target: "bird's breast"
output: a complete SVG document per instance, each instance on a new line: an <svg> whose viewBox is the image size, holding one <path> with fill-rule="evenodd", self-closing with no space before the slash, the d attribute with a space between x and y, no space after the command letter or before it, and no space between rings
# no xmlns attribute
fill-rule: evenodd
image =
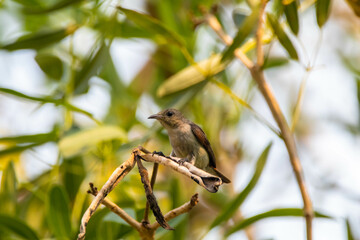
<svg viewBox="0 0 360 240"><path fill-rule="evenodd" d="M184 158L195 157L195 166L199 168L204 169L208 164L209 160L208 155L206 151L200 144L192 132L190 125L183 126L185 127L174 129L168 130L169 138L170 142L177 157Z"/></svg>

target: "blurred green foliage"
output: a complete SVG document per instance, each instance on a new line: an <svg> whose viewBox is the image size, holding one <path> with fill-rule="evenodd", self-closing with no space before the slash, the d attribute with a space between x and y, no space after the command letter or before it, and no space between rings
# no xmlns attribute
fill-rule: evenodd
<svg viewBox="0 0 360 240"><path fill-rule="evenodd" d="M200 1L182 0L143 1L145 13L126 8L113 1L51 0L5 0L0 2L0 14L8 13L22 26L16 34L19 38L4 36L0 46L1 51L16 51L28 48L35 52L35 60L48 82L56 86L56 90L46 96L38 96L0 87L0 93L27 101L55 105L64 117L56 122L51 132L28 135L0 137L0 143L5 146L0 152L1 173L0 206L0 239L41 239L45 238L74 239L77 233L81 217L93 198L86 193L90 181L100 188L114 169L130 155L130 150L140 144L152 150L171 151L166 135L156 127L149 129L136 117L141 97L150 97L160 108L175 107L182 109L189 117L202 126L207 134L218 157L222 161L219 165L227 175L235 176L234 169L244 153L240 142L222 144L221 135L232 134L243 117L243 106L266 126L249 104L253 95L254 83L247 78L243 93L236 93L236 79L231 76L228 66L234 50L241 46L250 58L254 58L254 28L258 19L257 1ZM202 192L201 201L205 201L190 212L171 221L170 225L177 229L173 232L158 229L156 239L188 239L197 237L216 225L228 234L238 231L263 218L278 216L303 216L302 210L295 208L276 209L240 221L237 211L254 188L262 173L270 148L270 144L260 156L253 176L242 193L235 193L232 186L224 186L218 194ZM268 56L263 69L285 66L291 60L299 60L296 45L292 43L299 31L299 1L273 1L267 16L265 34L269 43L279 40L290 57ZM151 41L155 47L149 59L128 85L117 72L118 66L113 62L112 44L119 39ZM166 212L188 201L193 193L200 190L190 181L161 167L155 189L162 212ZM207 58L196 64L200 41L200 31L213 32L205 25L196 26L195 20L204 18L203 10L210 11L216 3L221 9L215 13L223 26L231 24L238 29L233 44L224 50L216 43L207 50ZM98 209L87 226L86 239L139 239L136 231L106 208ZM59 148L58 162L48 170L33 179L19 178L16 169L21 169L20 152L54 141ZM109 196L115 202L140 222L143 216L146 199L137 171L132 171ZM111 102L104 119L95 119L93 114L73 105L73 99L88 93L94 76L106 83ZM251 14L235 24L225 17L225 11L221 10L222 5L228 9L235 9L239 5L248 8ZM328 18L330 0L317 0L316 13L318 25L322 27ZM89 31L94 35L84 37L91 46L85 55L76 50L75 38L85 30ZM74 112L85 115L94 121L91 129L82 128L77 125L72 116ZM230 218L236 223L230 230L226 225ZM132 138L129 133L135 132L142 137ZM213 82L218 80L223 86Z"/></svg>

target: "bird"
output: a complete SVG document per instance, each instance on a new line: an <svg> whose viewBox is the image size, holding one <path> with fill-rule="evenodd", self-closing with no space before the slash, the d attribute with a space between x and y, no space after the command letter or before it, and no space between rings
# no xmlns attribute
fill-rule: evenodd
<svg viewBox="0 0 360 240"><path fill-rule="evenodd" d="M216 169L216 158L209 141L206 136L203 130L196 124L184 117L180 111L176 109L170 108L159 112L148 117L148 119L157 119L163 127L167 130L170 142L173 149L170 156L182 158L182 159L201 169L209 173L220 177L223 183L232 183L229 179Z"/></svg>

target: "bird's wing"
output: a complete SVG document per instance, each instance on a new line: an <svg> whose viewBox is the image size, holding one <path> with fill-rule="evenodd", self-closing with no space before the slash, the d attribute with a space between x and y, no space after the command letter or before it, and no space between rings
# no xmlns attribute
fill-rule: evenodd
<svg viewBox="0 0 360 240"><path fill-rule="evenodd" d="M216 161L214 153L211 147L210 143L207 138L205 134L201 128L197 125L196 124L191 122L190 124L191 128L192 131L197 140L204 148L208 154L209 158L209 166L215 168L216 168Z"/></svg>

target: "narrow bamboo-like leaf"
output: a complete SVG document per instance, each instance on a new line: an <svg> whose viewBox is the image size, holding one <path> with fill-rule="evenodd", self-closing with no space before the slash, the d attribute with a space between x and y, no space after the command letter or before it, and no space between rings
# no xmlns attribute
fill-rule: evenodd
<svg viewBox="0 0 360 240"><path fill-rule="evenodd" d="M85 167L84 164L82 156L78 156L76 157L70 158L64 159L64 160L61 166L60 172L64 173L63 174L63 180L64 186L70 199L70 201L74 201L75 199L81 184L86 175Z"/></svg>
<svg viewBox="0 0 360 240"><path fill-rule="evenodd" d="M16 206L17 198L16 200L17 184L17 180L15 172L14 165L12 161L10 161L7 166L2 175L0 193L0 210L2 213L6 213L10 215L16 213Z"/></svg>
<svg viewBox="0 0 360 240"><path fill-rule="evenodd" d="M0 223L1 227L6 229L12 233L22 238L30 240L37 240L39 239L36 233L25 223L21 220L11 216L0 214Z"/></svg>
<svg viewBox="0 0 360 240"><path fill-rule="evenodd" d="M50 229L57 239L69 239L71 235L71 227L70 214L69 201L68 197L65 193L65 191L62 186L54 185L49 191L47 200L46 205L47 203L47 222Z"/></svg>
<svg viewBox="0 0 360 240"><path fill-rule="evenodd" d="M68 136L61 139L59 143L59 147L64 156L67 157L73 156L103 141L107 141L115 139L122 141L127 141L127 135L125 131L119 127L115 126L100 126L92 129L84 130L79 132Z"/></svg>
<svg viewBox="0 0 360 240"><path fill-rule="evenodd" d="M12 0L15 2L24 6L39 6L39 1L37 0Z"/></svg>
<svg viewBox="0 0 360 240"><path fill-rule="evenodd" d="M349 220L350 219L346 219L347 236L347 239L350 240L355 240L355 238L353 234Z"/></svg>
<svg viewBox="0 0 360 240"><path fill-rule="evenodd" d="M49 54L38 54L35 58L36 61L43 72L50 77L54 79L59 80L61 77L63 73L63 65L61 60L57 57L53 55Z"/></svg>
<svg viewBox="0 0 360 240"><path fill-rule="evenodd" d="M183 40L179 35L168 28L162 23L158 20L146 14L143 14L129 9L123 8L118 6L117 8L125 14L127 18L134 22L136 24L143 28L144 31L148 31L160 37L164 38L168 42L176 45L180 47L184 47L184 45L185 45Z"/></svg>
<svg viewBox="0 0 360 240"><path fill-rule="evenodd" d="M57 105L61 105L70 110L71 111L78 112L86 115L92 119L96 121L98 121L97 120L93 118L92 114L69 103L64 101L63 99L54 99L50 97L44 96L46 97L38 97L27 95L23 93L10 89L4 88L0 88L0 92L1 92L12 95L18 97L26 99L43 103L51 103Z"/></svg>
<svg viewBox="0 0 360 240"><path fill-rule="evenodd" d="M290 27L290 28L295 35L297 35L299 31L299 22L297 8L298 8L297 1L295 0L290 3L285 5L284 6L284 10L287 21Z"/></svg>
<svg viewBox="0 0 360 240"><path fill-rule="evenodd" d="M298 56L297 52L290 39L285 32L281 26L273 15L268 13L267 16L271 26L274 32L277 36L281 44L286 50L291 58L297 60L298 60Z"/></svg>
<svg viewBox="0 0 360 240"><path fill-rule="evenodd" d="M62 39L76 31L77 27L73 25L71 25L67 27L59 30L55 30L46 32L43 32L32 34L27 35L20 38L16 41L12 43L6 45L0 46L0 49L3 49L11 51L15 50L24 49L41 49L50 45L58 42L62 40Z"/></svg>
<svg viewBox="0 0 360 240"><path fill-rule="evenodd" d="M251 14L251 15L246 18L242 25L239 29L234 39L232 44L224 50L223 54L222 61L225 61L231 58L236 48L238 48L250 34L256 26L258 24L256 24L258 20L258 12L259 14L258 8L255 8Z"/></svg>
<svg viewBox="0 0 360 240"><path fill-rule="evenodd" d="M2 157L6 155L17 153L20 153L28 149L30 149L40 145L44 144L44 142L38 142L40 143L35 143L26 145L16 146L8 148L5 149L0 151L0 157Z"/></svg>
<svg viewBox="0 0 360 240"><path fill-rule="evenodd" d="M243 229L260 220L271 217L303 217L304 213L303 209L299 208L282 208L278 209L274 209L245 219L241 221L227 231L226 236L232 235L231 234ZM329 216L315 211L315 217L331 219L332 217Z"/></svg>
<svg viewBox="0 0 360 240"><path fill-rule="evenodd" d="M57 139L57 130L54 130L48 133L37 134L29 135L21 135L17 136L5 137L0 138L0 144L8 143L13 144L13 143L17 144L24 143L32 143L41 142L56 141Z"/></svg>
<svg viewBox="0 0 360 240"><path fill-rule="evenodd" d="M263 64L263 69L265 69L279 67L283 66L289 63L289 59L284 57L271 57L266 59L264 65Z"/></svg>
<svg viewBox="0 0 360 240"><path fill-rule="evenodd" d="M157 96L161 97L183 90L199 83L205 80L209 77L214 75L224 70L228 63L221 63L221 55L213 55L213 56L194 65L189 66L167 79L157 90Z"/></svg>
<svg viewBox="0 0 360 240"><path fill-rule="evenodd" d="M110 56L109 54L109 50L105 43L102 43L100 47L98 49L94 50L85 63L80 72L77 73L75 77L75 83L74 85L75 93L78 94L84 93L88 91L90 78L94 76L99 73L102 68L107 62Z"/></svg>
<svg viewBox="0 0 360 240"><path fill-rule="evenodd" d="M38 97L27 95L23 93L11 89L5 88L0 88L0 92L1 92L12 95L18 97L23 98L29 100L36 101L44 103L49 103L60 104L61 102L61 100L59 99L53 99L49 97L45 96L46 97Z"/></svg>
<svg viewBox="0 0 360 240"><path fill-rule="evenodd" d="M231 201L227 205L223 207L223 210L213 222L210 227L211 228L212 228L227 220L231 218L241 205L254 188L256 185L261 175L262 171L263 170L270 150L272 145L272 143L270 143L265 149L260 156L257 161L256 168L253 175L251 179L243 191L242 191Z"/></svg>
<svg viewBox="0 0 360 240"><path fill-rule="evenodd" d="M84 1L82 0L65 0L61 1L58 1L53 5L46 8L40 7L29 6L23 9L24 13L29 14L42 14L46 13L47 14L52 12L75 4Z"/></svg>
<svg viewBox="0 0 360 240"><path fill-rule="evenodd" d="M271 8L271 12L273 13L277 20L283 13L284 9L284 7L283 0L273 0Z"/></svg>
<svg viewBox="0 0 360 240"><path fill-rule="evenodd" d="M315 5L316 7L316 13L317 23L320 28L325 24L328 18L329 17L331 0L317 0Z"/></svg>

